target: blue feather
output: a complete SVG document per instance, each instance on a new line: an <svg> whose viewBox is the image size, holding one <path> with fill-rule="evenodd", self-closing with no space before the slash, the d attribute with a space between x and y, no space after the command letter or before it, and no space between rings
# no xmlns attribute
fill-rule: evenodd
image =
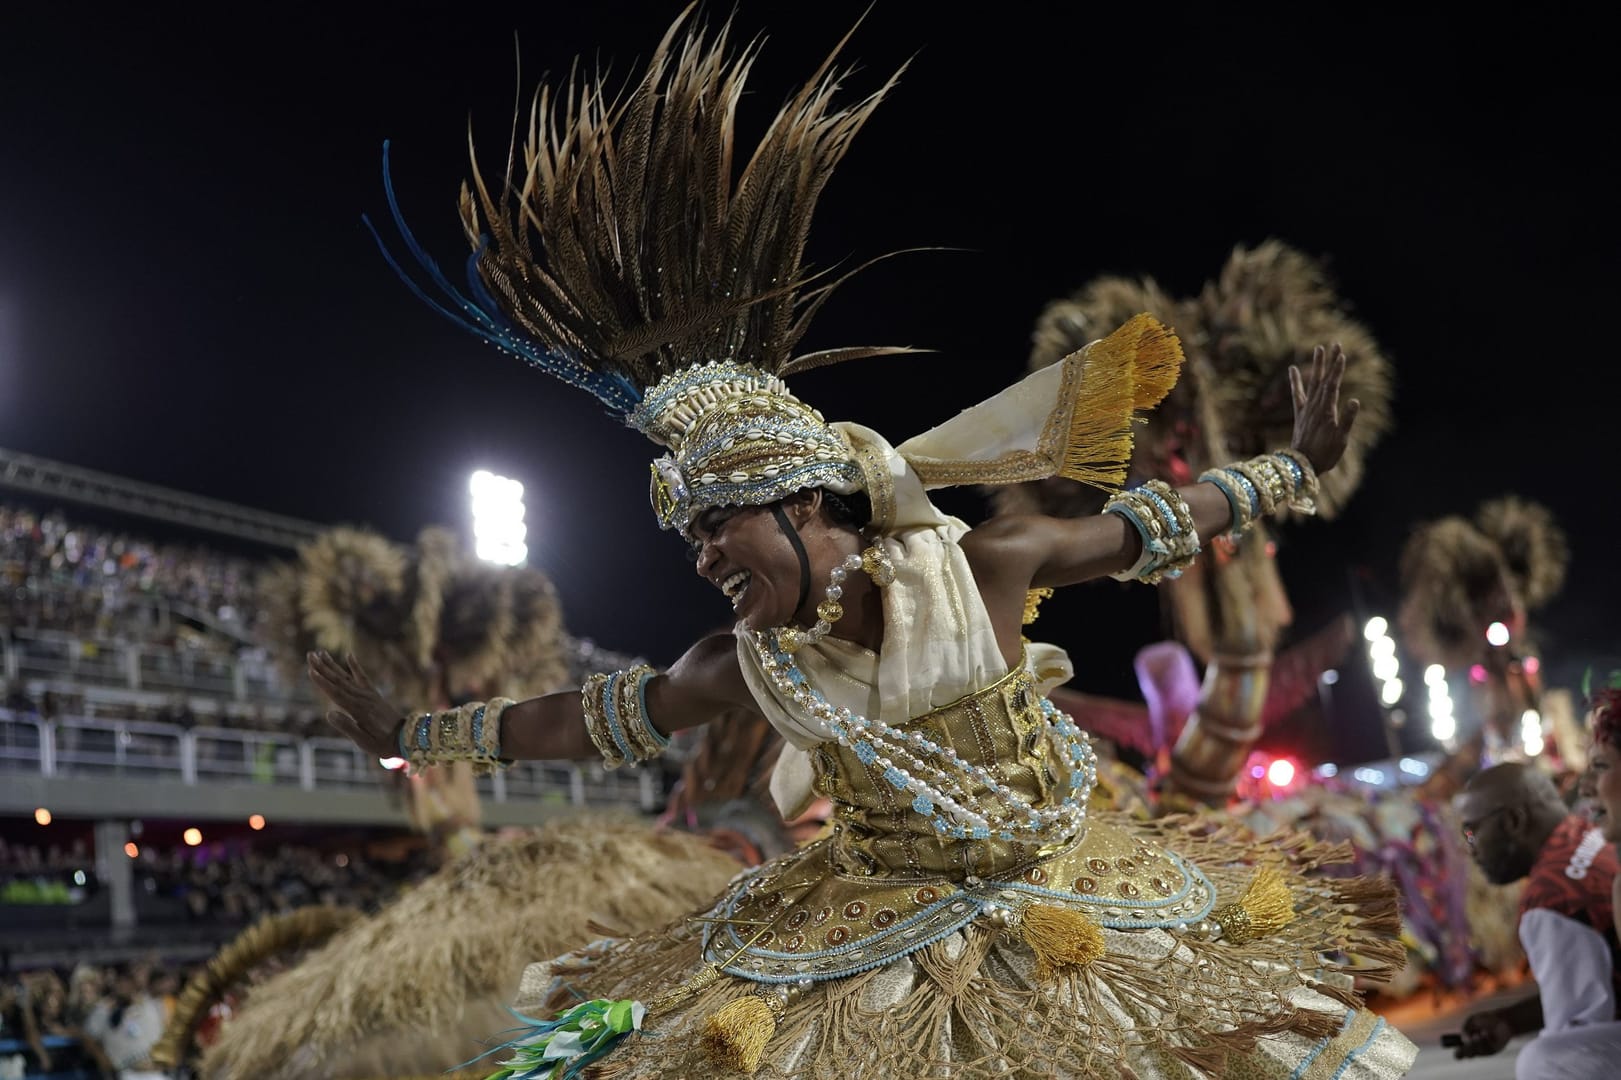
<svg viewBox="0 0 1621 1080"><path fill-rule="evenodd" d="M390 250L367 214L361 217L388 265L417 298L445 319L503 351L513 354L544 372L597 397L621 421L639 403L642 395L634 383L620 374L596 371L573 355L546 347L524 334L508 320L479 277L476 265L484 250L484 239L467 263L467 280L472 299L457 289L443 273L434 259L422 248L403 217L391 177L389 140L383 145L383 184L394 225L409 255L445 300L438 299L412 276Z"/></svg>

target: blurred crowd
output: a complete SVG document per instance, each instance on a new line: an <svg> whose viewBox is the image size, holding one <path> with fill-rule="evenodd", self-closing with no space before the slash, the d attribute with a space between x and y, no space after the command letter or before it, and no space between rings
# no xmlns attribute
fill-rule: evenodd
<svg viewBox="0 0 1621 1080"><path fill-rule="evenodd" d="M151 895L179 900L191 920L243 926L267 915L283 913L314 903L373 910L405 884L425 876L433 867L425 854L398 862L369 861L360 855L284 845L270 853L251 849L228 859L195 859L193 849L175 849L166 855L143 852L138 862L136 887Z"/></svg>
<svg viewBox="0 0 1621 1080"><path fill-rule="evenodd" d="M0 1073L0 1078L40 1075L117 1077L126 1080L167 1075L152 1069L148 1058L174 1009L179 992L192 970L161 964L155 959L119 966L80 965L68 971L46 969L11 975L0 982Z"/></svg>
<svg viewBox="0 0 1621 1080"><path fill-rule="evenodd" d="M407 884L431 873L432 861L424 851L393 861L367 859L360 854L284 844L271 850L251 847L228 851L212 848L175 847L166 851L141 844L135 861L134 888L139 905L162 905L191 923L235 927L311 904L326 904L372 910ZM84 901L100 887L87 843L45 847L0 841L0 902L26 904L69 904ZM161 921L160 912L152 911L142 921Z"/></svg>
<svg viewBox="0 0 1621 1080"><path fill-rule="evenodd" d="M0 504L0 594L0 622L15 628L55 630L91 638L144 637L152 631L144 599L157 599L194 610L228 627L248 630L255 624L255 562L196 547L156 543L111 530L73 523L58 512L41 514L24 507Z"/></svg>
<svg viewBox="0 0 1621 1080"><path fill-rule="evenodd" d="M173 1012L176 998L194 969L154 957L128 965L82 963L71 969L37 969L0 973L0 1080L42 1075L140 1080L168 1075L152 1069L148 1056ZM298 845L271 847L179 847L165 850L143 845L136 860L135 889L138 903L164 905L191 926L222 930L221 941L259 919L316 904L374 910L402 888L425 877L434 868L431 854L420 848L392 860ZM17 894L12 903L51 903L54 889L81 901L100 889L85 842L46 848L0 841L0 882ZM230 1009L229 1000L209 1014L198 1036L203 1043ZM20 890L32 889L32 901Z"/></svg>

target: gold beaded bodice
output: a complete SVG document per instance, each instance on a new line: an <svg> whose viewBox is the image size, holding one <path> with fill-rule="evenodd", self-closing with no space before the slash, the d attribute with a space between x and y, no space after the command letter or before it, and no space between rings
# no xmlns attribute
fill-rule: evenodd
<svg viewBox="0 0 1621 1080"><path fill-rule="evenodd" d="M930 818L907 805L908 796L850 747L831 740L811 750L816 788L836 806L830 834L747 874L719 904L705 935L706 959L734 975L763 982L838 977L877 966L949 934L998 906L1036 902L1080 909L1105 928L1175 927L1203 919L1213 906L1213 889L1204 874L1175 854L1106 821L1090 820L1080 835L1050 849L996 836L975 839L942 835ZM1039 806L1049 804L1067 788L1071 773L1048 739L1051 726L1029 673L1022 665L991 685L908 723L971 763L985 765L996 779Z"/></svg>
<svg viewBox="0 0 1621 1080"><path fill-rule="evenodd" d="M855 876L996 876L1029 862L1038 852L1028 842L990 837L975 839L940 834L931 815L914 810L912 794L889 783L877 763L863 761L855 748L830 740L811 750L816 791L834 804L829 858L838 872ZM902 730L923 732L938 745L948 747L971 765L987 767L995 778L1035 806L1046 806L1069 787L1070 767L1046 739L1048 727L1030 673L1022 664L995 683L902 726ZM978 782L971 790L976 799L986 796L985 785Z"/></svg>

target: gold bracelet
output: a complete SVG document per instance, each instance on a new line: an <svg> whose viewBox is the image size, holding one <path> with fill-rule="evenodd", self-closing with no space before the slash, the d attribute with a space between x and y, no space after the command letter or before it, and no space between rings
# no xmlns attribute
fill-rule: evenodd
<svg viewBox="0 0 1621 1080"><path fill-rule="evenodd" d="M645 700L645 685L658 674L654 668L645 664L635 666L613 676L616 698L616 718L636 761L644 761L659 756L669 744L669 739L653 727L647 715Z"/></svg>
<svg viewBox="0 0 1621 1080"><path fill-rule="evenodd" d="M1168 507L1174 527L1167 541L1168 557L1141 578L1145 583L1156 584L1167 577L1177 578L1193 563L1202 548L1191 509L1177 490L1162 480L1152 480L1142 486L1162 516Z"/></svg>
<svg viewBox="0 0 1621 1080"><path fill-rule="evenodd" d="M508 698L497 698L488 703L470 702L458 707L420 715L416 720L407 722L408 740L409 760L414 770L459 761L472 762L476 774L490 773L503 765L500 756L500 726L502 713L515 702Z"/></svg>
<svg viewBox="0 0 1621 1080"><path fill-rule="evenodd" d="M1264 471L1256 466L1257 458L1247 462L1235 463L1227 468L1244 477L1256 492L1259 503L1259 512L1256 516L1270 516L1275 512L1277 505L1277 493L1273 485L1277 478L1274 470Z"/></svg>
<svg viewBox="0 0 1621 1080"><path fill-rule="evenodd" d="M625 764L629 757L628 748L622 747L612 734L605 692L609 687L611 676L605 673L595 673L587 678L582 686L581 701L587 735L603 757L607 767L613 769Z"/></svg>
<svg viewBox="0 0 1621 1080"><path fill-rule="evenodd" d="M645 686L657 673L650 665L641 664L628 669L608 674L597 673L588 678L582 688L582 706L588 735L610 769L629 763L638 763L659 756L669 744L669 739L653 727L647 716L645 701Z"/></svg>
<svg viewBox="0 0 1621 1080"><path fill-rule="evenodd" d="M1179 576L1193 561L1201 548L1191 510L1177 491L1162 481L1150 481L1139 488L1116 494L1105 504L1104 513L1120 513L1138 530L1144 550L1132 568L1112 576L1122 580L1138 580L1155 585L1165 578Z"/></svg>
<svg viewBox="0 0 1621 1080"><path fill-rule="evenodd" d="M1259 495L1251 496L1250 491L1252 485L1248 478L1230 468L1212 468L1199 475L1198 481L1212 483L1224 494L1230 507L1232 522L1225 535L1231 540L1237 540L1253 525L1259 511Z"/></svg>
<svg viewBox="0 0 1621 1080"><path fill-rule="evenodd" d="M1317 513L1315 502L1320 492L1320 481L1316 471L1309 459L1301 452L1292 448L1288 448L1276 452L1272 455L1289 475L1292 481L1293 493L1289 500L1289 507L1296 512L1309 515Z"/></svg>

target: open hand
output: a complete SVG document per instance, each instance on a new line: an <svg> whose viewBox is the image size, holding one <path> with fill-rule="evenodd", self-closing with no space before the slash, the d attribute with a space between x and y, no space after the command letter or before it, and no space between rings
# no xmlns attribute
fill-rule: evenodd
<svg viewBox="0 0 1621 1080"><path fill-rule="evenodd" d="M1336 342L1328 352L1322 345L1314 349L1310 376L1305 378L1297 366L1290 365L1289 375L1294 405L1294 430L1291 447L1305 455L1319 474L1327 472L1339 462L1347 446L1349 434L1360 409L1359 400L1352 399L1340 410L1339 393L1347 359L1341 346Z"/></svg>
<svg viewBox="0 0 1621 1080"><path fill-rule="evenodd" d="M352 654L341 664L328 653L318 650L307 655L309 673L313 684L334 707L326 713L327 721L364 750L381 758L398 757L398 736L403 723L403 714L381 695Z"/></svg>

